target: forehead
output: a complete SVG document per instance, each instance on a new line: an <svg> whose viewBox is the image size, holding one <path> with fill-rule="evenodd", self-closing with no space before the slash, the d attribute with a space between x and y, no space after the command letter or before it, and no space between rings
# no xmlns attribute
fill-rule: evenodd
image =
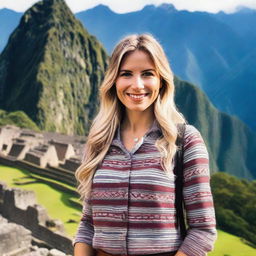
<svg viewBox="0 0 256 256"><path fill-rule="evenodd" d="M153 61L150 55L146 51L140 50L136 50L126 54L123 58L121 62L120 69L155 69L155 66Z"/></svg>

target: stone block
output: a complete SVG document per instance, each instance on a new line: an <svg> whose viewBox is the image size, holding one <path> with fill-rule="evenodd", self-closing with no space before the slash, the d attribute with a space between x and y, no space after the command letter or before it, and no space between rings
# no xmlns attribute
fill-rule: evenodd
<svg viewBox="0 0 256 256"><path fill-rule="evenodd" d="M48 255L49 256L65 256L66 254L56 249L51 249Z"/></svg>
<svg viewBox="0 0 256 256"><path fill-rule="evenodd" d="M18 208L25 210L26 210L28 206L32 206L36 204L36 197L34 191L20 190L22 189L15 188L14 190L13 188L14 194L15 206Z"/></svg>
<svg viewBox="0 0 256 256"><path fill-rule="evenodd" d="M0 242L1 240L0 247L0 255L21 255L29 252L29 248L31 244L32 236L31 237L31 232L23 227L14 223L10 223L4 218L0 215Z"/></svg>

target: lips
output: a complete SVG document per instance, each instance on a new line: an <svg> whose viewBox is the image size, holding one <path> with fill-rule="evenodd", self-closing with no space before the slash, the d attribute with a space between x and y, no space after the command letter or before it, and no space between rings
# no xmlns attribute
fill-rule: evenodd
<svg viewBox="0 0 256 256"><path fill-rule="evenodd" d="M140 100L149 95L149 93L139 94L137 94L127 93L128 96L134 100Z"/></svg>

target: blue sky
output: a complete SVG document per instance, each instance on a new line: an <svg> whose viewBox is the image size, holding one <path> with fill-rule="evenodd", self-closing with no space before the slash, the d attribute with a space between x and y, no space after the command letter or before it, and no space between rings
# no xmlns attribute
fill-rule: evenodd
<svg viewBox="0 0 256 256"><path fill-rule="evenodd" d="M171 3L179 10L185 9L191 11L204 11L211 12L215 13L222 10L228 13L233 12L240 8L242 6L251 8L256 9L256 0L164 0L166 1L158 0L129 0L125 1L119 0L103 0L99 1L93 0L66 0L66 2L73 12L77 12L91 8L99 4L103 4L108 6L114 11L118 13L124 13L138 10L142 9L145 5L152 4L159 5L162 3ZM8 8L19 12L23 12L36 2L39 0L0 0L0 8Z"/></svg>

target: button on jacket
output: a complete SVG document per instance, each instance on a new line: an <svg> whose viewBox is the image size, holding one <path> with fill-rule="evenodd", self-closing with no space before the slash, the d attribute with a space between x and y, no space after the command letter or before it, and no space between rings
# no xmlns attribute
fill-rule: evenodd
<svg viewBox="0 0 256 256"><path fill-rule="evenodd" d="M119 128L102 163L96 171L93 180L90 200L84 202L83 214L74 243L81 242L91 245L96 249L100 249L112 254L131 255L142 255L175 251L179 249L189 256L201 256L212 250L213 244L216 238L215 219L211 190L209 184L209 168L208 153L203 140L198 130L193 125L186 125L184 144L184 187L183 192L189 227L188 233L184 241L181 240L179 231L176 227L175 208L175 176L166 174L161 165L160 153L155 145L156 140L162 135L161 130L156 122L142 139L129 153L121 142Z"/></svg>

